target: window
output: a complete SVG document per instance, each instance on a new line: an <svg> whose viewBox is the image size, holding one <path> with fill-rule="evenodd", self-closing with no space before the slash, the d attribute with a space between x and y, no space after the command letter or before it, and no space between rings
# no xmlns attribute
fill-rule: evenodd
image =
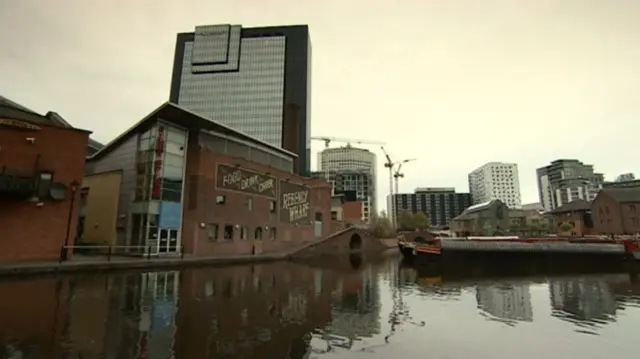
<svg viewBox="0 0 640 359"><path fill-rule="evenodd" d="M207 236L208 240L218 240L219 237L218 234L219 227L218 224L208 224L207 231Z"/></svg>
<svg viewBox="0 0 640 359"><path fill-rule="evenodd" d="M226 197L223 195L220 195L216 196L216 203L217 205L221 205L226 203Z"/></svg>
<svg viewBox="0 0 640 359"><path fill-rule="evenodd" d="M166 135L166 141L168 142L172 142L179 145L183 145L186 144L186 135L184 132L172 129L168 129Z"/></svg>
<svg viewBox="0 0 640 359"><path fill-rule="evenodd" d="M227 240L233 240L234 236L234 229L233 225L225 225L224 230L224 239Z"/></svg>
<svg viewBox="0 0 640 359"><path fill-rule="evenodd" d="M254 239L259 241L262 240L262 236L263 230L262 232L262 227L257 227L254 232Z"/></svg>
<svg viewBox="0 0 640 359"><path fill-rule="evenodd" d="M608 205L605 209L605 212L608 216L610 213L610 211Z"/></svg>
<svg viewBox="0 0 640 359"><path fill-rule="evenodd" d="M276 236L277 232L275 227L272 227L270 230L270 238L273 242L274 241L276 240Z"/></svg>
<svg viewBox="0 0 640 359"><path fill-rule="evenodd" d="M170 166L174 168L182 170L184 161L184 157L181 155L169 154L165 154L164 163L165 166Z"/></svg>
<svg viewBox="0 0 640 359"><path fill-rule="evenodd" d="M246 198L245 201L245 205L248 211L252 211L252 198Z"/></svg>
<svg viewBox="0 0 640 359"><path fill-rule="evenodd" d="M270 211L271 213L275 213L276 211L276 201L270 201Z"/></svg>
<svg viewBox="0 0 640 359"><path fill-rule="evenodd" d="M248 230L246 226L242 226L241 228L240 237L241 240L246 240L247 238L247 234Z"/></svg>
<svg viewBox="0 0 640 359"><path fill-rule="evenodd" d="M629 206L630 212L635 213L636 211L636 207L635 205L631 205Z"/></svg>
<svg viewBox="0 0 640 359"><path fill-rule="evenodd" d="M167 142L166 145L166 149L167 155L174 155L183 156L184 149L183 145L172 142Z"/></svg>
<svg viewBox="0 0 640 359"><path fill-rule="evenodd" d="M163 165L163 176L161 177L167 178L178 179L182 179L183 177L183 171L182 167L177 167L169 165Z"/></svg>
<svg viewBox="0 0 640 359"><path fill-rule="evenodd" d="M176 191L169 189L163 188L161 192L161 199L162 201L175 202L181 202L181 191Z"/></svg>
<svg viewBox="0 0 640 359"><path fill-rule="evenodd" d="M53 178L53 174L50 172L41 172L39 177L37 195L42 199L50 196L50 191L52 183Z"/></svg>

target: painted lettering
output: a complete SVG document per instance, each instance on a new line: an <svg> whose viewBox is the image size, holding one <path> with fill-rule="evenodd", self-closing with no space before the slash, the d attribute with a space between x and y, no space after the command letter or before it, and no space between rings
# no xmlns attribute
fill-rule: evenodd
<svg viewBox="0 0 640 359"><path fill-rule="evenodd" d="M282 209L288 209L294 206L306 203L308 203L308 198L309 192L307 189L302 191L292 192L283 194L282 203Z"/></svg>
<svg viewBox="0 0 640 359"><path fill-rule="evenodd" d="M265 192L275 189L274 178L264 177L257 174L250 174L241 170L236 170L222 177L222 186L226 188L233 187L243 191L253 191L261 194Z"/></svg>
<svg viewBox="0 0 640 359"><path fill-rule="evenodd" d="M292 222L299 221L297 220L308 218L309 212L309 203L302 203L288 208L289 214L289 221Z"/></svg>

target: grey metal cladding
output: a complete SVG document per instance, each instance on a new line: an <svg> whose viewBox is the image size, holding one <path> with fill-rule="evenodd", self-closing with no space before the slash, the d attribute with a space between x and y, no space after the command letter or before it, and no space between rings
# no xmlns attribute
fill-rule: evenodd
<svg viewBox="0 0 640 359"><path fill-rule="evenodd" d="M196 36L192 45L191 56L191 69L192 73L204 73L227 72L240 70L241 42L241 35L242 29L240 25L235 25L230 28L228 40L226 46L226 57L225 62L204 64L196 61L194 57L197 46L198 36ZM218 47L223 46L220 44L216 44L212 47Z"/></svg>
<svg viewBox="0 0 640 359"><path fill-rule="evenodd" d="M222 64L227 63L229 45L230 25L209 25L205 26L197 26L195 29L193 46L192 51L192 64Z"/></svg>

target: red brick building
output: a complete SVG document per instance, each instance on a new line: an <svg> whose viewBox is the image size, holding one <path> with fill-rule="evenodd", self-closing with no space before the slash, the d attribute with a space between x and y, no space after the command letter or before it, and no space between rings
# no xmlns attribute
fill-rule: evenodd
<svg viewBox="0 0 640 359"><path fill-rule="evenodd" d="M29 260L58 260L62 246L68 241L72 244L75 237L77 207L72 210L72 202L76 198L72 183L77 183L82 180L89 141L89 132L73 128L57 115L50 113L42 116L0 96L0 226L1 230L0 251L0 261Z"/></svg>
<svg viewBox="0 0 640 359"><path fill-rule="evenodd" d="M593 218L595 233L609 235L632 235L640 233L640 188L605 188L600 190L598 194L591 205L591 211Z"/></svg>
<svg viewBox="0 0 640 359"><path fill-rule="evenodd" d="M115 243L136 251L154 254L175 253L184 248L185 253L193 255L227 255L285 251L329 234L331 230L331 189L328 182L299 176L293 173L295 154L263 142L185 110L171 103L165 103L88 159L87 176L92 179L87 202L87 215L84 219L85 225L95 227L116 226L115 238L102 239L102 242ZM88 216L92 208L116 208L111 218ZM111 183L100 183L99 174L118 173L120 186L113 186L113 175L109 176ZM117 189L117 193L105 195L107 189ZM100 192L100 199L90 194Z"/></svg>
<svg viewBox="0 0 640 359"><path fill-rule="evenodd" d="M552 211L551 214L553 218L553 227L552 232L562 236L583 236L593 234L593 221L591 213L591 203L583 200L576 200L563 205Z"/></svg>

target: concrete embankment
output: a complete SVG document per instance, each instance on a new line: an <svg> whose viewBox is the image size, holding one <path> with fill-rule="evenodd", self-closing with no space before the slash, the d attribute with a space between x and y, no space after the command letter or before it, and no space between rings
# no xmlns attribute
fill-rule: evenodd
<svg viewBox="0 0 640 359"><path fill-rule="evenodd" d="M246 255L217 257L187 257L183 258L173 257L144 259L146 258L114 257L110 258L99 256L75 256L73 260L66 262L35 262L13 263L0 263L0 277L76 272L93 271L103 271L147 269L158 270L189 266L211 266L285 260L289 257L287 253L275 253L271 254Z"/></svg>
<svg viewBox="0 0 640 359"><path fill-rule="evenodd" d="M87 256L75 255L72 260L61 263L57 261L33 262L0 263L0 277L35 275L57 273L127 270L159 270L190 266L215 266L273 261L289 260L303 252L308 256L315 256L328 253L336 255L346 254L343 250L336 243L348 240L353 233L365 234L357 229L352 228L340 231L315 242L306 244L297 248L292 248L289 252L275 253L266 253L251 255L245 255L210 257L197 256L173 257L154 257L150 258L126 257ZM376 251L382 252L395 250L397 243L396 239L380 239L368 237L368 239L377 242ZM324 251L309 250L309 248L326 247ZM371 246L363 246L363 250ZM378 241L384 245L381 247Z"/></svg>

